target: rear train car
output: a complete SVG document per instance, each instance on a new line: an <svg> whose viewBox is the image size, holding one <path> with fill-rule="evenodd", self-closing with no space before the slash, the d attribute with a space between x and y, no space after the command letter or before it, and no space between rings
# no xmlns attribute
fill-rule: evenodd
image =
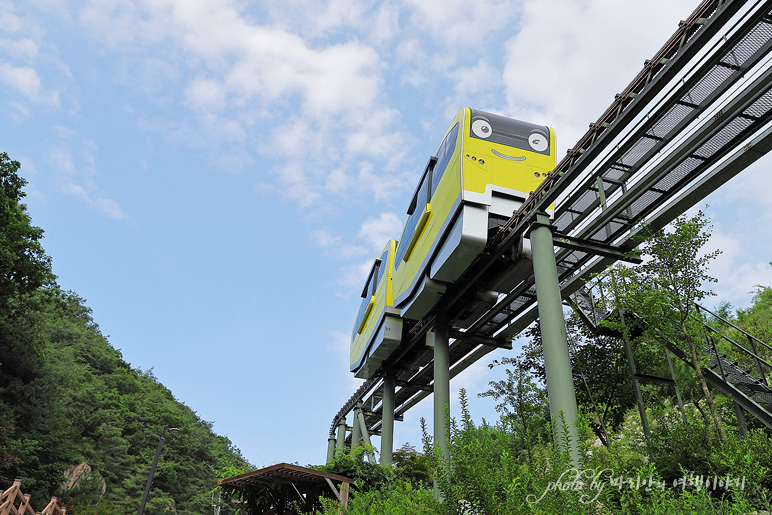
<svg viewBox="0 0 772 515"><path fill-rule="evenodd" d="M402 319L393 305L392 275L394 258L397 241L389 240L380 257L376 259L371 269L362 292L362 299L352 332L350 351L350 369L358 378L371 378L383 362L399 345L402 328Z"/></svg>
<svg viewBox="0 0 772 515"><path fill-rule="evenodd" d="M408 218L394 255L393 290L394 304L403 318L420 319L434 307L448 284L457 280L486 245L490 233L513 214L555 166L555 136L552 128L520 121L468 108L461 108L453 119L435 155L429 159L407 210Z"/></svg>

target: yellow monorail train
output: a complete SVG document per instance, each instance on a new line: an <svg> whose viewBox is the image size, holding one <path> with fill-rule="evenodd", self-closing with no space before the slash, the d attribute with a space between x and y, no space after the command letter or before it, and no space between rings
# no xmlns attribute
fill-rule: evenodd
<svg viewBox="0 0 772 515"><path fill-rule="evenodd" d="M404 318L419 319L429 312L443 293L447 284L456 281L486 245L490 228L497 226L497 220L507 220L555 166L555 135L550 128L463 107L455 116L435 157L430 158L408 209L409 216L396 251L393 282L394 304Z"/></svg>
<svg viewBox="0 0 772 515"><path fill-rule="evenodd" d="M393 303L385 296L383 305L378 302L379 283L371 286L376 297L363 295L364 317L362 309L355 325L351 348L351 370L359 377L371 377L382 363L399 344L400 339L395 318L420 319L434 307L448 285L457 280L486 245L489 233L510 217L555 166L555 135L551 128L520 121L468 108L461 108L456 114L435 155L429 159L407 210L408 218L399 242L390 242L388 248L388 270L380 272L381 278L392 275L382 286L391 290ZM384 335L387 319L393 329L388 339ZM368 285L377 272L371 272ZM518 279L509 277L506 283Z"/></svg>

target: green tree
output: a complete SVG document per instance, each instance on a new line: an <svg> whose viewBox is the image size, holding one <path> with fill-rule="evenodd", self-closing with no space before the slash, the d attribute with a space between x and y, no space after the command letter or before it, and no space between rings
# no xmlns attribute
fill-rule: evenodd
<svg viewBox="0 0 772 515"><path fill-rule="evenodd" d="M546 394L546 389L537 385L531 377L531 370L520 357L510 358L506 357L489 364L490 369L496 366L508 366L505 370L506 378L501 380L489 382L490 389L480 394L479 397L491 397L497 401L496 410L501 415L502 421L511 425L514 434L519 435L519 442L521 449L525 451L530 462L532 458L530 449L540 437L545 437L549 418L549 411Z"/></svg>
<svg viewBox="0 0 772 515"><path fill-rule="evenodd" d="M714 294L705 287L716 280L708 274L709 263L722 251L702 252L710 236L710 222L701 210L694 217L680 216L672 225L672 230L663 230L652 234L645 227L639 232L643 255L650 257L638 266L616 265L611 268L605 287L609 294L607 307L610 311L622 313L626 320L613 317L603 323L616 331L629 331L629 324L633 323L640 330L645 341L656 342L662 347L670 343L680 349L692 362L712 418L721 439L725 438L722 422L703 372L703 367L708 356L703 347L704 330L696 311L696 303Z"/></svg>
<svg viewBox="0 0 772 515"><path fill-rule="evenodd" d="M17 294L30 293L53 279L50 259L45 253L40 242L43 236L43 230L31 224L31 220L26 211L26 206L20 202L26 195L22 189L27 182L18 174L21 163L11 160L4 151L0 156L0 306L7 310L8 301Z"/></svg>
<svg viewBox="0 0 772 515"><path fill-rule="evenodd" d="M432 482L432 462L430 457L418 452L415 447L408 443L405 443L397 450L393 452L393 464L396 477L410 483L416 487L422 486L426 487Z"/></svg>
<svg viewBox="0 0 772 515"><path fill-rule="evenodd" d="M575 312L566 317L567 336L577 402L587 413L594 413L595 417L590 419L589 424L595 434L604 445L609 447L609 432L620 427L628 410L636 404L632 387L619 387L630 384L629 369L620 339L613 335L594 335ZM518 403L516 392L517 376L523 374L524 379L531 375L544 385L546 378L540 329L538 321L523 334L529 340L523 347L521 356L494 361L489 367L504 365L510 366L507 380L490 385L495 387L484 394L492 396L495 391L506 405L498 408L501 413L506 414L506 409L513 410ZM634 358L639 367L649 373L666 374L661 370L661 356L650 346L638 345L633 347ZM545 435L540 432L543 427L540 422L530 421L531 427L541 427L539 431L531 431L531 438ZM545 412L548 421L549 416L545 401Z"/></svg>
<svg viewBox="0 0 772 515"><path fill-rule="evenodd" d="M753 293L752 305L745 309L739 309L737 312L737 324L743 329L765 343L772 343L772 287L757 285Z"/></svg>

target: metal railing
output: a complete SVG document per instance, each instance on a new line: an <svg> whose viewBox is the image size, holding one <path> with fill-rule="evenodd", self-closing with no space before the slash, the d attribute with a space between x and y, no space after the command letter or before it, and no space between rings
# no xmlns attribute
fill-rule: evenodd
<svg viewBox="0 0 772 515"><path fill-rule="evenodd" d="M739 360L732 362L735 366L742 368L746 375L755 378L765 387L769 388L769 380L768 376L772 376L772 364L759 354L759 348L766 349L772 357L772 347L714 312L696 303L696 309L699 314L707 313L716 321L721 323L725 327L737 332L748 342L749 349L733 339L734 335L719 331L704 320L701 321L707 332L706 336L709 344L716 357L720 356L719 350L716 344L716 338L729 344L729 348L739 352ZM727 380L722 360L717 359L722 376Z"/></svg>

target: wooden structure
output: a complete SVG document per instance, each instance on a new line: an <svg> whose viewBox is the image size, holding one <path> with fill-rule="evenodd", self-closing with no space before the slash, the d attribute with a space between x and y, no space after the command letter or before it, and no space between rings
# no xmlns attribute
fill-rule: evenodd
<svg viewBox="0 0 772 515"><path fill-rule="evenodd" d="M0 515L65 515L66 509L59 506L57 497L52 497L49 503L42 512L35 512L30 503L30 495L21 493L21 480L16 479L13 484L8 490L0 491Z"/></svg>
<svg viewBox="0 0 772 515"><path fill-rule="evenodd" d="M225 490L240 496L254 514L271 515L291 515L301 512L312 512L322 508L320 498L334 495L343 507L347 507L349 490L352 479L342 476L290 464L283 463L217 481L217 485L222 486ZM341 486L336 488L336 483Z"/></svg>

